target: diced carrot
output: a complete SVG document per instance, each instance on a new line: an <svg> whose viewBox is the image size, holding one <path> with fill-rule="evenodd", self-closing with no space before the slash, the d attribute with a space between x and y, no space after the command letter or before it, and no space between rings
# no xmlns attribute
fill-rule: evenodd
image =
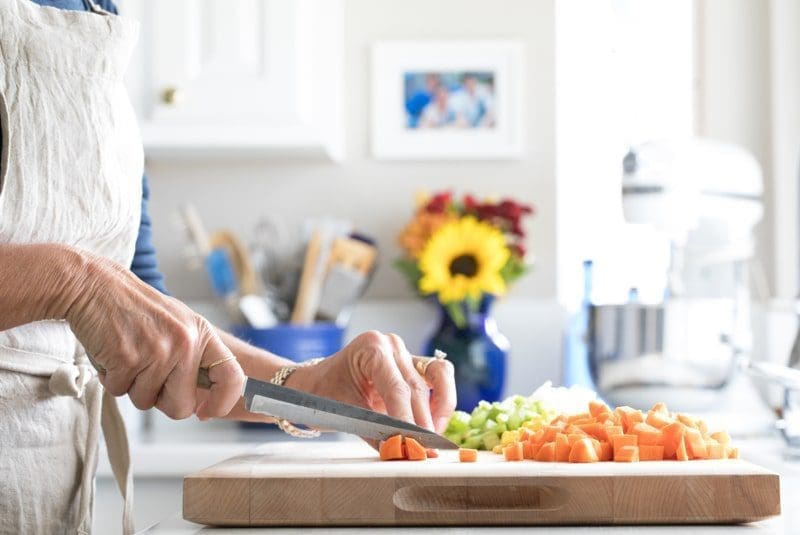
<svg viewBox="0 0 800 535"><path fill-rule="evenodd" d="M610 409L606 404L601 401L597 400L591 400L588 405L589 409L590 416L597 417L601 413L606 412L610 413Z"/></svg>
<svg viewBox="0 0 800 535"><path fill-rule="evenodd" d="M569 455L569 462L578 463L586 463L597 462L599 461L599 457L593 443L592 443L591 439L585 438L578 441L573 444Z"/></svg>
<svg viewBox="0 0 800 535"><path fill-rule="evenodd" d="M611 441L611 437L624 434L622 426L614 425L606 428L606 437L607 435L609 441Z"/></svg>
<svg viewBox="0 0 800 535"><path fill-rule="evenodd" d="M649 411L645 422L654 428L661 429L667 425L673 422L673 420L669 418L668 414L651 410Z"/></svg>
<svg viewBox="0 0 800 535"><path fill-rule="evenodd" d="M619 451L622 447L629 446L638 446L638 435L616 435L612 437L612 444L614 459L616 460L617 455Z"/></svg>
<svg viewBox="0 0 800 535"><path fill-rule="evenodd" d="M543 441L544 433L544 428L542 428L535 432L534 435L530 438L530 442L533 443L540 443Z"/></svg>
<svg viewBox="0 0 800 535"><path fill-rule="evenodd" d="M601 452L599 458L600 461L613 461L613 444L610 442L601 442L600 444L601 448Z"/></svg>
<svg viewBox="0 0 800 535"><path fill-rule="evenodd" d="M379 449L380 459L384 461L405 459L403 444L403 435L394 435L381 443Z"/></svg>
<svg viewBox="0 0 800 535"><path fill-rule="evenodd" d="M459 462L477 462L478 453L476 449L460 448L459 451Z"/></svg>
<svg viewBox="0 0 800 535"><path fill-rule="evenodd" d="M508 444L508 445L503 448L503 453L506 461L520 461L524 459L523 452L523 446L521 442L515 441Z"/></svg>
<svg viewBox="0 0 800 535"><path fill-rule="evenodd" d="M586 434L581 432L582 433L577 433L569 434L567 435L568 441L571 447L577 441L588 437L587 436Z"/></svg>
<svg viewBox="0 0 800 535"><path fill-rule="evenodd" d="M726 455L725 446L721 444L717 443L707 444L707 459L725 459Z"/></svg>
<svg viewBox="0 0 800 535"><path fill-rule="evenodd" d="M682 435L679 441L676 453L676 459L679 461L687 461L690 459L688 455L685 443L685 437L686 436Z"/></svg>
<svg viewBox="0 0 800 535"><path fill-rule="evenodd" d="M627 406L622 406L615 409L615 412L618 416L622 424L624 432L628 433L630 428L637 423L644 422L644 417L640 411Z"/></svg>
<svg viewBox="0 0 800 535"><path fill-rule="evenodd" d="M564 432L569 435L570 434L579 434L585 437L586 435L585 431L579 427L573 424L569 424L565 429Z"/></svg>
<svg viewBox="0 0 800 535"><path fill-rule="evenodd" d="M579 413L568 416L567 421L567 423L573 423L578 420L582 420L587 419L591 417L591 414L587 412L583 413Z"/></svg>
<svg viewBox="0 0 800 535"><path fill-rule="evenodd" d="M531 459L535 460L539 450L540 450L543 444L544 443L530 443L530 449Z"/></svg>
<svg viewBox="0 0 800 535"><path fill-rule="evenodd" d="M426 454L428 458L438 458L439 456L438 449L433 448L430 448L426 449Z"/></svg>
<svg viewBox="0 0 800 535"><path fill-rule="evenodd" d="M712 433L709 437L715 440L719 443L726 446L730 444L731 440L729 434L725 431L717 431L719 432Z"/></svg>
<svg viewBox="0 0 800 535"><path fill-rule="evenodd" d="M646 423L642 422L633 425L629 430L628 433L638 435L638 445L663 445L663 435L662 431Z"/></svg>
<svg viewBox="0 0 800 535"><path fill-rule="evenodd" d="M410 437L405 437L404 442L406 447L407 459L412 461L427 460L427 455L425 449L419 442L414 439Z"/></svg>
<svg viewBox="0 0 800 535"><path fill-rule="evenodd" d="M530 430L526 428L521 428L519 432L519 440L522 441L528 441L533 434L534 433Z"/></svg>
<svg viewBox="0 0 800 535"><path fill-rule="evenodd" d="M623 446L615 453L614 460L616 462L637 462L640 460L639 453L639 447L635 446Z"/></svg>
<svg viewBox="0 0 800 535"><path fill-rule="evenodd" d="M738 459L739 457L739 449L734 447L725 446L726 450L726 455L727 459Z"/></svg>
<svg viewBox="0 0 800 535"><path fill-rule="evenodd" d="M575 420L571 422L571 425L580 427L581 426L588 424L595 424L597 420L593 417L587 417L589 418L584 418Z"/></svg>
<svg viewBox="0 0 800 535"><path fill-rule="evenodd" d="M684 435L685 445L688 456L693 459L705 459L707 456L707 450L705 442L700 431L694 428L687 428Z"/></svg>
<svg viewBox="0 0 800 535"><path fill-rule="evenodd" d="M677 420L684 424L686 426L690 428L696 428L697 426L696 421L691 417L680 412L677 416Z"/></svg>
<svg viewBox="0 0 800 535"><path fill-rule="evenodd" d="M560 433L556 436L556 454L555 452L556 458L554 459L558 462L569 462L569 458L571 449L571 445L568 439L567 435Z"/></svg>
<svg viewBox="0 0 800 535"><path fill-rule="evenodd" d="M639 457L640 461L658 461L663 460L664 447L657 445L639 445Z"/></svg>
<svg viewBox="0 0 800 535"><path fill-rule="evenodd" d="M662 428L662 431L664 443L664 459L674 459L681 440L683 438L685 427L681 422L674 422Z"/></svg>
<svg viewBox="0 0 800 535"><path fill-rule="evenodd" d="M586 424L574 424L578 427L584 432L589 435L597 439L603 438L600 434L605 435L604 431L604 427L598 423L590 423Z"/></svg>
<svg viewBox="0 0 800 535"><path fill-rule="evenodd" d="M543 444L539 450L536 455L536 461L549 462L555 462L555 456L556 446L555 442L548 442Z"/></svg>
<svg viewBox="0 0 800 535"><path fill-rule="evenodd" d="M566 424L568 420L568 415L565 414L561 414L552 419L551 423L550 421L550 425L556 425L560 422Z"/></svg>
<svg viewBox="0 0 800 535"><path fill-rule="evenodd" d="M653 406L650 410L650 411L659 413L663 413L664 415L669 416L669 412L665 403L661 402L656 402Z"/></svg>
<svg viewBox="0 0 800 535"><path fill-rule="evenodd" d="M542 438L542 442L550 442L554 441L557 434L563 430L556 426L545 426L544 429L544 434Z"/></svg>
<svg viewBox="0 0 800 535"><path fill-rule="evenodd" d="M531 459L529 460L535 459L535 455L533 452L534 445L532 443L528 442L524 442L522 448L523 446L523 459Z"/></svg>
<svg viewBox="0 0 800 535"><path fill-rule="evenodd" d="M697 429L700 431L704 438L709 435L708 434L708 428L706 422L702 420L697 420L696 425L697 423Z"/></svg>

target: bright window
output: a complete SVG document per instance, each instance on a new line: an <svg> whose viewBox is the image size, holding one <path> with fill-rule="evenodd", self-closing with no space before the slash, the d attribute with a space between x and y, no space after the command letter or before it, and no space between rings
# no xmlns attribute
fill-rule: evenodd
<svg viewBox="0 0 800 535"><path fill-rule="evenodd" d="M658 301L663 294L668 257L668 245L648 228L627 224L623 221L621 198L622 159L631 145L654 139L691 136L694 129L694 40L692 0L561 0L556 3L556 100L558 293L562 303L575 306L582 296L582 261L588 259L594 260L595 286L594 300L601 302L624 302L631 287L637 288L642 301Z"/></svg>

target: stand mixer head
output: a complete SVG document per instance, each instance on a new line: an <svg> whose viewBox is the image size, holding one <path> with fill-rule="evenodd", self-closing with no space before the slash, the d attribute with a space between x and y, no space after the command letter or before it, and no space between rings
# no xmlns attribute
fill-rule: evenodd
<svg viewBox="0 0 800 535"><path fill-rule="evenodd" d="M588 349L592 376L599 390L614 403L644 404L664 397L665 392L677 393L688 410L691 404L686 393L714 390L724 387L736 367L737 355L749 351L751 336L748 264L754 250L753 228L762 218L762 174L756 159L741 147L710 140L691 139L676 141L653 141L632 148L623 161L622 197L626 222L648 225L671 243L667 282L662 303L642 304L633 299L621 304L589 304Z"/></svg>

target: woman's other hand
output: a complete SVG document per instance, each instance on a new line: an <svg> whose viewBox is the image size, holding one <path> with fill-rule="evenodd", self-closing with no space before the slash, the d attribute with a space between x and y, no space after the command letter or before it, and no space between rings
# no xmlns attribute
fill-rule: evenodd
<svg viewBox="0 0 800 535"><path fill-rule="evenodd" d="M393 417L439 432L443 432L456 405L456 395L453 366L449 361L436 359L429 364L424 379L416 369L414 359L399 336L371 331L360 335L339 352L314 366L298 368L286 381L286 386L336 400L386 413Z"/></svg>
<svg viewBox="0 0 800 535"><path fill-rule="evenodd" d="M143 410L155 407L172 418L181 419L193 414L197 405L198 417L221 417L228 414L240 398L245 377L237 361L232 359L211 368L208 373L214 387L198 407L196 383L199 366L207 367L232 355L209 323L180 302L160 293L141 281L127 269L107 259L81 253L83 266L65 316L77 338L94 360L107 371L100 374L100 381L111 394L119 396L127 393L135 406Z"/></svg>

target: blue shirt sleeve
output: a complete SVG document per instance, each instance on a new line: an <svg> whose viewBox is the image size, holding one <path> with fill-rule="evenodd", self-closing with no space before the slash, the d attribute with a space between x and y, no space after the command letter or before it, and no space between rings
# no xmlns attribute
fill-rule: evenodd
<svg viewBox="0 0 800 535"><path fill-rule="evenodd" d="M147 178L145 174L142 179L141 217L134 257L132 262L131 269L141 280L163 293L168 294L164 282L164 278L158 267L155 249L152 243L152 224L148 209L150 191Z"/></svg>

